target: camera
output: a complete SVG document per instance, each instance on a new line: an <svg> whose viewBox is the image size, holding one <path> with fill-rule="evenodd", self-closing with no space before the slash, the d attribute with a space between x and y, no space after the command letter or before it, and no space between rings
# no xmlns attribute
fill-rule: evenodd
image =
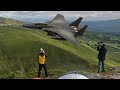
<svg viewBox="0 0 120 90"><path fill-rule="evenodd" d="M98 46L101 46L103 43L103 41L99 41L101 42L98 42Z"/></svg>
<svg viewBox="0 0 120 90"><path fill-rule="evenodd" d="M100 41L99 43L98 41L98 44L102 44L103 42L104 41Z"/></svg>

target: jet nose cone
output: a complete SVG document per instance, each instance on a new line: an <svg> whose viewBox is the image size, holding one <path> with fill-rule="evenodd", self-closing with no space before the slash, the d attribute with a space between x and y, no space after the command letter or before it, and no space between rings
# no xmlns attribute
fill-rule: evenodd
<svg viewBox="0 0 120 90"><path fill-rule="evenodd" d="M30 25L28 24L24 24L23 27L29 28Z"/></svg>
<svg viewBox="0 0 120 90"><path fill-rule="evenodd" d="M23 25L23 27L26 27L26 25Z"/></svg>

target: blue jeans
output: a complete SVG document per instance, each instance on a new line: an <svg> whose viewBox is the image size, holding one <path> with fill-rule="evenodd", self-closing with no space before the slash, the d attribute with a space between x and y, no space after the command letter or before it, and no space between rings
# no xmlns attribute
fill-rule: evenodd
<svg viewBox="0 0 120 90"><path fill-rule="evenodd" d="M105 71L105 64L103 60L99 60L98 63L98 74L101 70L102 68L102 71Z"/></svg>

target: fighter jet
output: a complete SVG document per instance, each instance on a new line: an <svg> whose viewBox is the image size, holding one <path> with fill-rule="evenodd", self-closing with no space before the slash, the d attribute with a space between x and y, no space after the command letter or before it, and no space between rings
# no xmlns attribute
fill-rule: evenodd
<svg viewBox="0 0 120 90"><path fill-rule="evenodd" d="M75 37L82 36L83 36L84 31L85 31L88 26L88 25L83 26L82 28L78 27L79 25L79 24L83 18L81 17L76 20L73 22L69 24L67 23L63 15L59 14L57 14L53 19L53 20L43 23L35 23L23 25L23 27L28 28L42 29L43 30L48 33L46 34L52 36L53 36L54 39L58 39L67 40L75 44L79 45L79 42L77 38Z"/></svg>

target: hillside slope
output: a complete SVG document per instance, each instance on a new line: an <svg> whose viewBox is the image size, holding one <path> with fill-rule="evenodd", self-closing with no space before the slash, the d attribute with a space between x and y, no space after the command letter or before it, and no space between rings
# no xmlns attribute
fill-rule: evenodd
<svg viewBox="0 0 120 90"><path fill-rule="evenodd" d="M6 18L0 17L0 26L4 26L13 25L22 25L23 23L23 22L15 20L10 18Z"/></svg>
<svg viewBox="0 0 120 90"><path fill-rule="evenodd" d="M14 27L11 26L7 27L0 27L0 72L1 78L30 78L35 77L37 76L37 72L38 66L37 56L41 47L45 50L48 57L47 56L47 61L48 73L51 78L56 78L60 75L66 72L72 71L85 72L91 72L96 73L97 69L97 60L98 62L97 56L98 52L92 48L87 45L83 43L79 44L81 45L79 46L74 45L68 41L57 40L51 39L51 37L46 35L46 33L42 31L33 29L26 29L22 27L18 26ZM117 65L120 65L108 55L107 54L106 62L107 68ZM44 75L44 72L42 72L42 75Z"/></svg>

